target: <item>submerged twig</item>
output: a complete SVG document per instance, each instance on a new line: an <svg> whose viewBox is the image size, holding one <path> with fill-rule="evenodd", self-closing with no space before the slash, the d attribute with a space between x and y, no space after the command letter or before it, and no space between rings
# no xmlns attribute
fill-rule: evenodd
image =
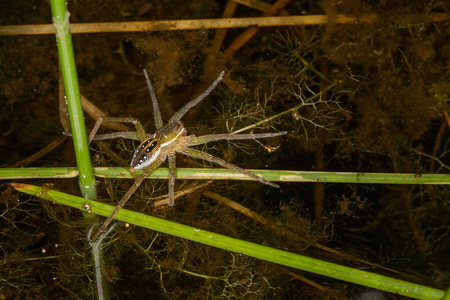
<svg viewBox="0 0 450 300"><path fill-rule="evenodd" d="M22 166L26 166L35 161L39 159L45 155L49 153L60 145L67 140L67 136L60 136L53 141L48 145L36 153L24 159L9 166L7 167L10 168L14 168Z"/></svg>
<svg viewBox="0 0 450 300"><path fill-rule="evenodd" d="M344 15L337 15L330 21L327 15L286 16L272 17L242 18L220 19L179 20L152 21L136 22L117 22L70 24L71 34L84 33L119 32L162 31L189 30L199 30L219 28L243 28L251 26L266 27L292 26L311 25L321 25L329 23L341 24L364 23L371 23L379 20L378 16L374 14L357 16L356 18ZM40 25L28 25L0 26L0 35L31 35L54 34L54 29L52 25L48 24ZM450 16L445 13L428 14L425 18L412 17L412 20L417 20L417 22L444 22L449 20Z"/></svg>
<svg viewBox="0 0 450 300"><path fill-rule="evenodd" d="M262 29L259 27L250 27L244 31L240 36L235 39L232 43L224 52L224 60L223 65L226 61L226 60L233 56L235 52L236 52L243 46L257 33ZM275 4L270 7L263 15L263 17L267 17L277 15L291 0L278 0Z"/></svg>
<svg viewBox="0 0 450 300"><path fill-rule="evenodd" d="M211 184L214 180L208 180L208 181L188 187L182 190L175 192L174 197L175 200L179 198L183 197L194 192L198 190L206 187ZM156 201L153 204L154 207L158 208L165 205L168 205L168 195L164 195L162 196L151 198Z"/></svg>
<svg viewBox="0 0 450 300"><path fill-rule="evenodd" d="M104 112L94 104L87 99L87 98L82 95L81 94L82 107L85 112L94 120L96 121L99 117L103 116L107 116L108 115ZM129 127L121 123L117 122L104 121L101 125L104 128L121 131L129 131L130 129Z"/></svg>
<svg viewBox="0 0 450 300"><path fill-rule="evenodd" d="M213 74L217 65L218 57L218 53L219 53L226 35L229 29L217 29L214 38L208 50L208 54L205 61L204 74ZM234 14L237 7L237 3L233 0L229 0L226 6L222 15L222 18L231 18Z"/></svg>

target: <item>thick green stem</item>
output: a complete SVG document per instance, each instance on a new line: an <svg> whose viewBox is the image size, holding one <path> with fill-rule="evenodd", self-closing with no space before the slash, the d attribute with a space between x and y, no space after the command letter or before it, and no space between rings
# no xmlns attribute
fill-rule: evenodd
<svg viewBox="0 0 450 300"><path fill-rule="evenodd" d="M95 200L97 196L95 184L95 178L93 174L87 141L87 136L85 127L78 82L70 31L69 24L69 14L64 0L51 0L51 7L59 56L69 113L75 153L79 174L79 184L82 195L86 198Z"/></svg>

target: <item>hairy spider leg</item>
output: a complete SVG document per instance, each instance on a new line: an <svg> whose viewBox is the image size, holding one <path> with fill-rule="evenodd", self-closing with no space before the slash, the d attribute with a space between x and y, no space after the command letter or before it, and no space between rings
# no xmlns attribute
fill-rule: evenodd
<svg viewBox="0 0 450 300"><path fill-rule="evenodd" d="M197 137L193 135L188 136L188 142L189 146L204 144L210 142L222 140L244 140L253 139L270 138L287 134L284 130L283 132L271 133L249 134L220 134L214 135L214 134ZM217 157L213 156L208 153L195 149L186 148L182 153L188 156L195 158L199 158L222 166L229 169L237 171L249 177L262 183L270 185L274 187L279 188L279 186L256 175L244 169L237 166Z"/></svg>
<svg viewBox="0 0 450 300"><path fill-rule="evenodd" d="M150 96L152 101L154 120L155 118L155 123L156 129L159 129L163 127L163 123L159 107L158 101L156 97L155 93L148 75L146 70L144 69L143 68L144 75L146 79L147 86L150 93Z"/></svg>
<svg viewBox="0 0 450 300"><path fill-rule="evenodd" d="M194 99L189 102L175 113L170 119L168 123L174 122L175 121L179 121L185 114L185 113L189 111L189 109L195 106L205 98L206 98L222 79L223 75L224 75L225 71L222 71L219 75L217 79L209 86L207 90Z"/></svg>
<svg viewBox="0 0 450 300"><path fill-rule="evenodd" d="M169 119L168 123L179 121L191 108L195 106L210 94L212 91L222 79L225 72L226 71L222 71L219 75L217 79L208 87L208 89L201 94L196 98L192 100L180 109ZM152 102L154 114L155 124L157 129L163 128L163 124L159 107L158 101L155 94L151 81L145 69L143 71L150 94Z"/></svg>
<svg viewBox="0 0 450 300"><path fill-rule="evenodd" d="M141 184L146 177L155 170L165 161L166 157L158 157L154 162L154 163L145 169L143 171L136 179L133 184L116 206L111 214L103 224L93 238L94 242L98 237L109 225L115 217L119 211L125 204L134 193Z"/></svg>
<svg viewBox="0 0 450 300"><path fill-rule="evenodd" d="M256 175L246 170L210 154L197 149L187 148L181 153L185 155L193 158L202 159L229 169L235 171L239 172L251 178L264 184L266 184L279 189L278 185Z"/></svg>
<svg viewBox="0 0 450 300"><path fill-rule="evenodd" d="M253 139L270 138L279 136L287 134L286 130L281 132L273 133L244 134L213 134L205 135L197 137L198 136L192 135L188 136L189 142L189 146L204 144L210 142L222 140L244 140ZM96 134L93 140L105 140L117 138L122 138L135 140L139 140L137 132L114 132L116 133L100 134ZM147 134L147 138L154 137L154 134Z"/></svg>
<svg viewBox="0 0 450 300"><path fill-rule="evenodd" d="M90 144L94 138L97 132L101 125L101 123L105 121L127 123L133 123L136 128L137 132L137 135L140 141L144 141L147 137L147 136L143 127L139 120L135 118L127 117L114 117L100 116L97 120L95 125L90 134L88 139L88 143Z"/></svg>
<svg viewBox="0 0 450 300"><path fill-rule="evenodd" d="M120 138L129 139L133 140L140 141L139 137L137 132L130 132L132 131L125 132L121 131L123 132L116 132L104 134L96 134L93 139L93 140L97 141L113 139ZM147 138L151 138L154 137L154 134L147 134Z"/></svg>
<svg viewBox="0 0 450 300"><path fill-rule="evenodd" d="M271 133L248 134L215 134L205 135L197 137L198 136L192 135L188 136L189 146L204 144L210 142L222 140L244 140L253 139L270 138L279 136L287 134L287 131L281 131L283 132Z"/></svg>

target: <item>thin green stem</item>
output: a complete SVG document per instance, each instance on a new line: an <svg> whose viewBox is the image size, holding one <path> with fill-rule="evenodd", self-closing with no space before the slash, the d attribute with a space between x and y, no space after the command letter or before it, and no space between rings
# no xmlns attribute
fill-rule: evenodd
<svg viewBox="0 0 450 300"><path fill-rule="evenodd" d="M318 172L286 170L247 170L272 182L319 182L342 183L371 184L435 184L446 185L450 184L450 174L429 174L395 173L331 172ZM0 180L50 178L73 178L78 176L78 169L73 167L62 167L58 168L0 168ZM238 172L232 171L228 169L209 168L176 168L176 179L193 180L252 180L252 179ZM128 168L108 167L98 167L94 169L94 176L101 178L134 179ZM169 179L169 172L168 168L158 168L149 175L148 178L155 179ZM138 170L135 175L140 174Z"/></svg>
<svg viewBox="0 0 450 300"><path fill-rule="evenodd" d="M75 62L69 25L69 14L64 0L51 0L51 7L60 62L67 101L76 159L79 172L79 184L82 195L87 198L95 200L97 196L95 184L95 178L93 174L87 141L87 136L84 121Z"/></svg>

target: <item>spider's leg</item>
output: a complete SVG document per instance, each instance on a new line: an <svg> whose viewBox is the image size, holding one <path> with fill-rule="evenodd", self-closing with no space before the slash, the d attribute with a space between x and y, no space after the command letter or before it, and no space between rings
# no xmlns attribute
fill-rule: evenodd
<svg viewBox="0 0 450 300"><path fill-rule="evenodd" d="M101 140L107 140L111 139L120 138L135 140L139 141L138 133L129 131L127 132L119 131L121 132L116 132L105 134L96 134L93 139L94 140L96 141ZM152 137L151 135L147 135L147 137Z"/></svg>
<svg viewBox="0 0 450 300"><path fill-rule="evenodd" d="M128 123L132 123L135 125L139 139L142 141L146 139L146 135L145 130L144 130L142 125L139 120L135 118L125 117L122 118L118 117L112 117L100 116L97 120L95 125L90 134L88 139L88 143L90 144L94 138L94 137L97 132L103 121L118 122Z"/></svg>
<svg viewBox="0 0 450 300"><path fill-rule="evenodd" d="M174 206L174 187L175 181L176 161L176 157L174 154L168 156L169 162L169 189L168 202L168 206Z"/></svg>
<svg viewBox="0 0 450 300"><path fill-rule="evenodd" d="M197 137L193 135L188 136L190 146L202 144L214 141L223 140L243 140L252 139L269 138L283 135L287 134L286 130L281 132L273 133L246 134L215 134L205 135Z"/></svg>
<svg viewBox="0 0 450 300"><path fill-rule="evenodd" d="M137 132L133 132L127 131L128 132L120 131L119 132L115 132L106 134L96 134L93 138L94 141L106 140L118 138L123 138L125 139L138 140L139 142L139 138ZM70 132L63 132L63 135L67 136L72 137L72 133ZM152 137L152 135L148 135L148 137Z"/></svg>
<svg viewBox="0 0 450 300"><path fill-rule="evenodd" d="M266 180L246 170L210 154L196 149L191 148L187 148L180 152L187 156L194 158L201 159L214 163L231 170L239 172L251 178L264 184L270 185L274 187L279 188L280 187L276 184Z"/></svg>
<svg viewBox="0 0 450 300"><path fill-rule="evenodd" d="M137 177L134 183L131 187L125 194L119 202L111 214L108 218L103 224L93 238L94 242L98 237L108 226L112 221L119 211L125 204L134 193L141 184L146 177L160 166L165 160L165 156L160 156Z"/></svg>
<svg viewBox="0 0 450 300"><path fill-rule="evenodd" d="M225 71L222 71L216 80L210 85L208 89L196 98L188 103L174 114L169 121L169 123L176 121L179 121L189 109L193 107L199 103L202 100L207 97L222 79L223 75L224 75Z"/></svg>
<svg viewBox="0 0 450 300"><path fill-rule="evenodd" d="M147 84L150 94L152 102L154 117L155 121L155 125L157 129L160 129L163 125L163 124L159 107L157 98L156 97L155 93L150 80L148 76L147 72L144 68L143 72L146 79Z"/></svg>

